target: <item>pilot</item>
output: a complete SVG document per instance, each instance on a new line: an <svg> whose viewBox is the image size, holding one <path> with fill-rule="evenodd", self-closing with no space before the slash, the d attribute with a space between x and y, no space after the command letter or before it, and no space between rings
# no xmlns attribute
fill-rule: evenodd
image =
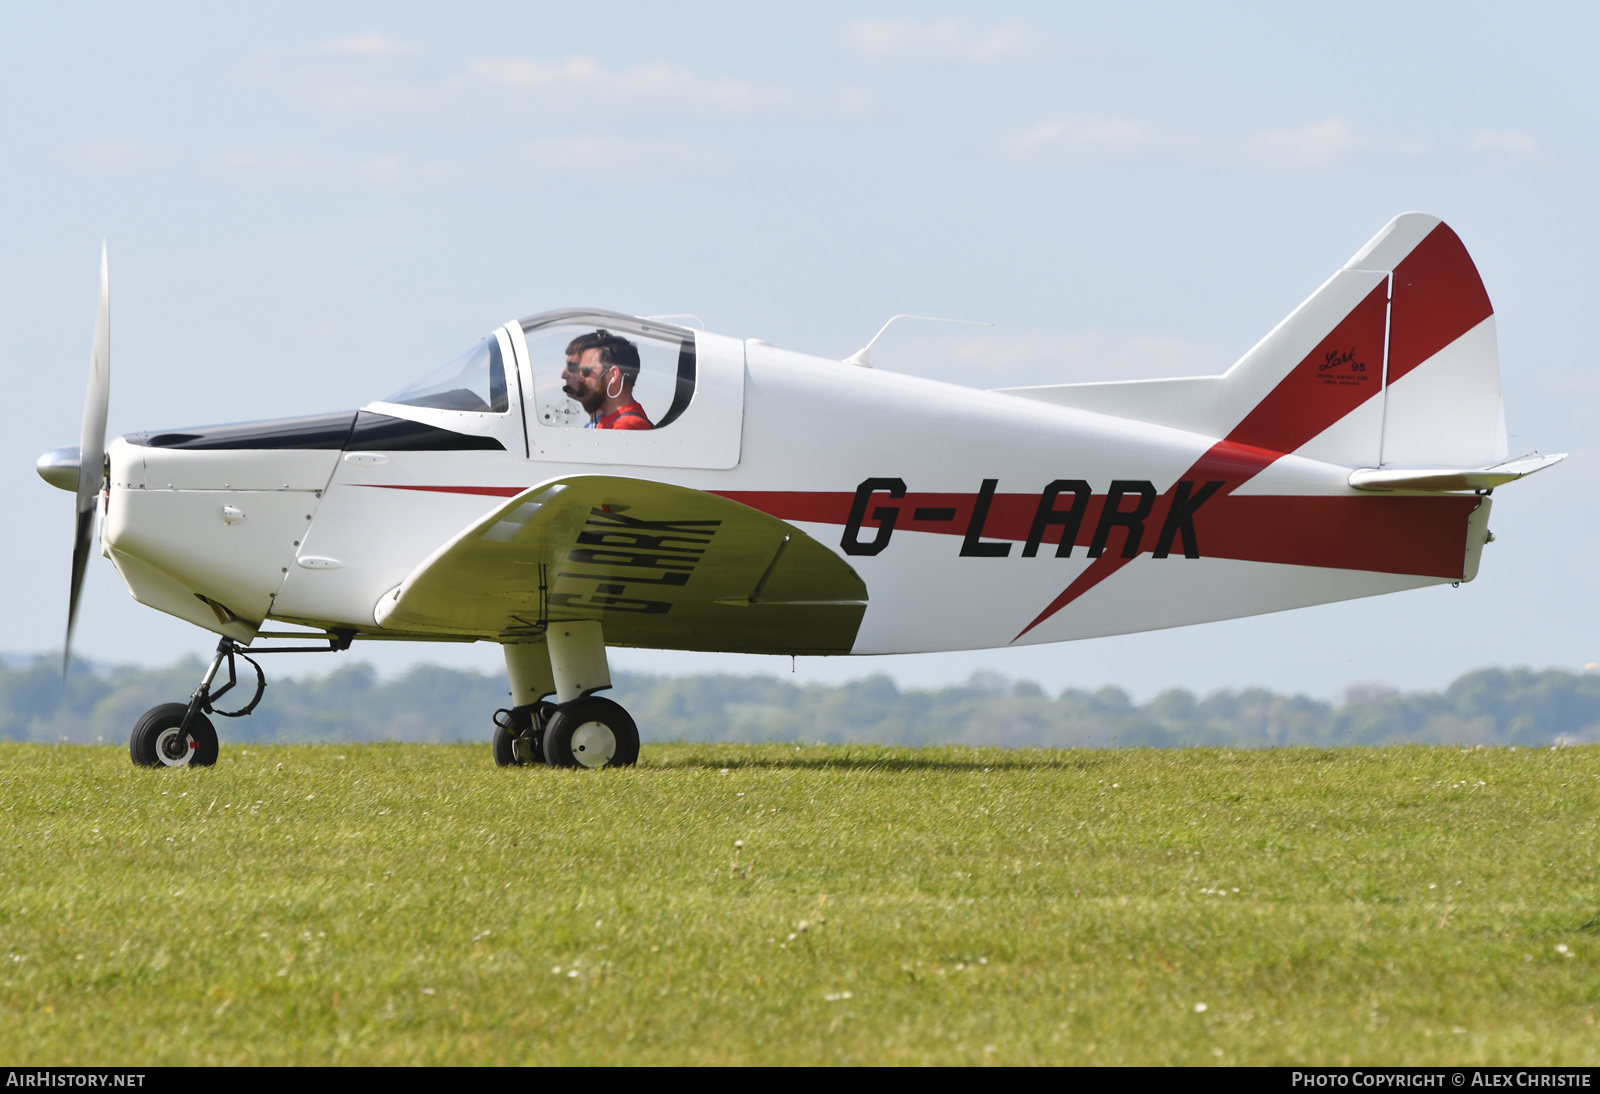
<svg viewBox="0 0 1600 1094"><path fill-rule="evenodd" d="M647 430L654 427L632 393L640 368L640 359L637 347L626 339L601 329L574 339L566 348L567 364L563 371L563 391L586 410L592 418L585 428Z"/></svg>

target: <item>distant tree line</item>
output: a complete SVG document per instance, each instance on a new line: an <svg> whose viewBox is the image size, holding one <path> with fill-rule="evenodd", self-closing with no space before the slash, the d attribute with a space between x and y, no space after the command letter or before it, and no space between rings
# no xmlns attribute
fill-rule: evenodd
<svg viewBox="0 0 1600 1094"><path fill-rule="evenodd" d="M613 696L633 713L647 741L731 742L736 741L872 742L901 745L957 743L1017 747L1329 746L1434 743L1539 746L1600 741L1600 674L1486 668L1461 677L1441 692L1402 692L1374 686L1352 688L1340 704L1256 689L1217 692L1203 698L1174 688L1141 705L1116 687L1048 695L1036 684L980 671L963 684L933 690L901 689L886 675L841 685L797 684L771 676L617 674ZM487 741L492 710L509 702L505 678L425 664L387 682L367 663L354 663L321 677L273 679L257 712L243 719L214 719L224 741ZM0 739L121 743L140 714L154 704L185 699L204 669L193 658L164 669L75 665L64 683L58 660L11 658L0 664Z"/></svg>

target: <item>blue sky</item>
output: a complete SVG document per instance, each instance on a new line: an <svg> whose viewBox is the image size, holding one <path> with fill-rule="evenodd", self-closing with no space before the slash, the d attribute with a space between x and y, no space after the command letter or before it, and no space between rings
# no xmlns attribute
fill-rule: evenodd
<svg viewBox="0 0 1600 1094"><path fill-rule="evenodd" d="M714 330L842 358L898 311L994 321L994 329L899 326L873 349L874 366L985 386L1222 371L1397 212L1420 208L1448 219L1475 257L1497 310L1512 450L1572 451L1568 463L1497 495L1492 545L1477 583L1250 620L1051 647L910 658L800 661L798 678L833 680L888 670L905 684L937 684L988 667L1053 686L1119 684L1142 696L1173 684L1201 691L1254 684L1331 696L1355 681L1428 688L1488 663L1580 668L1599 659L1593 424L1600 397L1589 337L1597 287L1596 9L1586 6L1344 5L465 5L10 5L0 17L0 365L7 379L0 482L11 534L2 540L4 649L59 646L70 552L70 502L32 474L38 452L76 439L92 323L98 245L109 240L114 294L112 432L355 407L399 387L510 317L577 303L640 313L698 312ZM132 603L106 562L92 567L78 648L93 658L159 663L211 646L203 633ZM619 652L618 665L676 671L789 669L764 659ZM494 668L496 648L380 646L367 653L388 672L422 658Z"/></svg>

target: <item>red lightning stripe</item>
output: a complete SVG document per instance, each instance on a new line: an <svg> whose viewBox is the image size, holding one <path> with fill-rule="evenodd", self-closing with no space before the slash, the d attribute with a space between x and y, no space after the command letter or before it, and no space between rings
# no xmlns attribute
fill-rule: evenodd
<svg viewBox="0 0 1600 1094"><path fill-rule="evenodd" d="M1231 493L1283 455L1293 452L1382 390L1378 384L1345 387L1325 385L1318 369L1328 352L1353 348L1368 360L1381 360L1388 285L1380 283L1228 434L1179 479L1199 482L1222 479L1221 497ZM1476 269L1454 230L1440 223L1396 266L1389 367L1391 383L1489 317L1493 311ZM1130 561L1108 551L1097 559L1016 636L1021 638ZM1174 492L1171 488L1154 509L1151 520L1163 519Z"/></svg>
<svg viewBox="0 0 1600 1094"><path fill-rule="evenodd" d="M1225 482L1217 497L1228 495L1286 453L1293 452L1382 390L1378 384L1343 387L1324 384L1318 368L1330 350L1338 353L1352 347L1369 361L1382 359L1388 284L1379 284L1223 439L1178 480ZM1388 382L1398 379L1491 315L1492 307L1473 263L1454 231L1441 222L1396 266ZM1020 638L1131 561L1110 550L1099 557L1015 637ZM1163 520L1177 484L1157 502L1150 519Z"/></svg>

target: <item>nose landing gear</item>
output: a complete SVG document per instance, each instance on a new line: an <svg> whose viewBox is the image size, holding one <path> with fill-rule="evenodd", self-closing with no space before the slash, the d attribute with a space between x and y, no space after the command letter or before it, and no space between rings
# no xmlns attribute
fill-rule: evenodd
<svg viewBox="0 0 1600 1094"><path fill-rule="evenodd" d="M130 734L129 752L133 764L150 767L213 766L219 754L218 736L208 714L231 718L247 716L260 704L267 683L260 665L232 638L221 638L211 663L188 703L165 703L152 708L141 717ZM255 694L244 707L232 711L220 710L213 704L238 684L235 657L243 658L256 672ZM329 635L329 646L260 648L254 653L339 651L349 648L355 633L341 632ZM211 686L225 661L228 668L228 682L212 693ZM288 637L281 634L263 637Z"/></svg>

